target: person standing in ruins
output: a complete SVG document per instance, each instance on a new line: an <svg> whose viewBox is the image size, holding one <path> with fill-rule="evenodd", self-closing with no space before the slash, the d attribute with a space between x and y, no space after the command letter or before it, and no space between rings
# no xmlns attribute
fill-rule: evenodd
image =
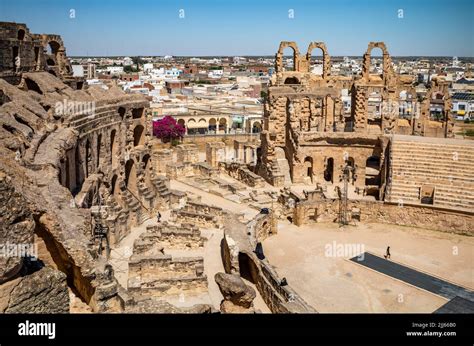
<svg viewBox="0 0 474 346"><path fill-rule="evenodd" d="M157 217L157 222L159 223L161 219L161 214L158 210Z"/></svg>
<svg viewBox="0 0 474 346"><path fill-rule="evenodd" d="M390 253L390 246L388 246L386 250L386 254L384 255L385 259L390 259L391 254Z"/></svg>

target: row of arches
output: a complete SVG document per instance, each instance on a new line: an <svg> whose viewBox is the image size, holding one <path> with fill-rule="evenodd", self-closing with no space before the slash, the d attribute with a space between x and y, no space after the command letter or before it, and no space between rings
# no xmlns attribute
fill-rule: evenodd
<svg viewBox="0 0 474 346"><path fill-rule="evenodd" d="M275 66L276 72L286 72L290 71L301 72L310 72L325 78L331 74L331 64L329 55L326 47L323 42L311 42L308 47L307 51L305 55L301 55L295 42L283 41L280 44L276 57L276 64ZM367 50L364 55L362 70L362 75L367 76L371 74L381 74L391 68L391 64L386 46L383 42L370 42ZM295 77L286 78L283 84L299 84L299 80ZM314 54L315 49L320 54ZM372 53L375 48L376 54Z"/></svg>
<svg viewBox="0 0 474 346"><path fill-rule="evenodd" d="M74 149L69 151L60 163L61 166L59 174L60 182L65 186L69 188L74 195L79 192L85 179L89 177L90 175L99 171L102 163L114 169L119 164L120 152L120 147L125 147L125 143L119 144L120 138L125 137L120 135L121 129L117 125L109 129L110 132L101 131L91 134L80 140ZM135 124L133 128L133 137L132 142L134 147L145 144L145 127L140 123ZM144 114L144 108L140 107L131 109L131 117L135 119L141 119ZM121 120L124 120L127 111L125 107L118 107L117 112ZM105 158L107 158L107 162L104 162Z"/></svg>
<svg viewBox="0 0 474 346"><path fill-rule="evenodd" d="M125 188L130 191L136 196L140 195L138 186L139 185L138 178L138 172L142 173L142 179L145 181L150 179L151 169L151 158L150 154L144 154L140 161L140 165L139 169L134 159L128 159L125 164L124 171L124 180ZM115 190L112 190L111 193L114 194ZM114 177L111 179L114 180Z"/></svg>
<svg viewBox="0 0 474 346"><path fill-rule="evenodd" d="M314 164L314 160L312 156L306 156L303 163L305 177L308 177L311 183L319 182L323 181L330 184L337 182L335 178L337 174L342 173L336 171L335 160L333 157L328 157L324 158L324 163L323 170L317 171ZM356 160L350 156L345 159L345 164L353 168L353 172L362 167L366 169L363 176L365 180L364 183L365 186L377 185L379 182L377 178L380 168L380 156L372 155L367 158L364 165L360 167L356 164ZM350 183L354 185L356 180L358 179L353 173L350 178ZM371 169L373 173L370 173Z"/></svg>

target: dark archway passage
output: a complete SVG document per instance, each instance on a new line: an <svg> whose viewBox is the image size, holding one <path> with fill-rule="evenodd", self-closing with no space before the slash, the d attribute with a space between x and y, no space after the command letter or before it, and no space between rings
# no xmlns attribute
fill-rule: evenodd
<svg viewBox="0 0 474 346"><path fill-rule="evenodd" d="M134 146L136 146L144 144L144 127L141 125L137 125L134 129Z"/></svg>
<svg viewBox="0 0 474 346"><path fill-rule="evenodd" d="M257 276L258 270L258 269L256 265L252 259L245 253L239 252L238 258L239 262L239 266L240 276L245 279L253 283L254 284L256 284L258 275Z"/></svg>
<svg viewBox="0 0 474 346"><path fill-rule="evenodd" d="M116 153L117 144L116 143L116 131L115 129L111 131L110 140L110 149L111 161L112 167L114 167L117 161L118 157L118 153Z"/></svg>
<svg viewBox="0 0 474 346"><path fill-rule="evenodd" d="M137 180L136 169L134 161L130 159L126 162L125 169L125 184L127 189L135 193L136 193L137 187Z"/></svg>
<svg viewBox="0 0 474 346"><path fill-rule="evenodd" d="M333 158L329 158L328 160L327 158L326 168L324 172L324 177L325 181L329 182L333 182L334 161L334 159Z"/></svg>

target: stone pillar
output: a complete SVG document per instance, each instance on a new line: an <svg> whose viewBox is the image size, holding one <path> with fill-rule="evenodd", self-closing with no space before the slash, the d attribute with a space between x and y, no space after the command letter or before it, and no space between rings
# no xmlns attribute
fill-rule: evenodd
<svg viewBox="0 0 474 346"><path fill-rule="evenodd" d="M166 174L167 168L166 170L167 165L173 163L173 155L172 150L168 149L159 149L153 151L152 154L153 161L154 165L154 169L155 173L162 174Z"/></svg>
<svg viewBox="0 0 474 346"><path fill-rule="evenodd" d="M181 164L188 163L194 163L198 162L198 150L196 145L194 144L181 144L176 147L177 153L177 162Z"/></svg>
<svg viewBox="0 0 474 346"><path fill-rule="evenodd" d="M237 161L241 161L245 159L244 156L243 147L243 143L237 140L234 140L235 159Z"/></svg>
<svg viewBox="0 0 474 346"><path fill-rule="evenodd" d="M325 130L328 132L333 132L334 116L334 101L332 97L328 96L326 96L325 101L325 109L326 113L325 124Z"/></svg>
<svg viewBox="0 0 474 346"><path fill-rule="evenodd" d="M367 131L367 111L368 105L367 92L367 88L362 86L356 86L353 91L355 92L353 96L353 102L354 102L352 118L354 122L354 132L363 132Z"/></svg>
<svg viewBox="0 0 474 346"><path fill-rule="evenodd" d="M206 162L212 167L217 168L220 161L224 161L225 159L225 144L222 142L215 142L211 143L206 143Z"/></svg>

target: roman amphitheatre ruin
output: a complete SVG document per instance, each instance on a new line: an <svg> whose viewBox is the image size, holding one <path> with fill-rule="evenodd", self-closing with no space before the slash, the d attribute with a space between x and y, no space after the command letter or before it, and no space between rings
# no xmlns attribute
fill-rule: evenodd
<svg viewBox="0 0 474 346"><path fill-rule="evenodd" d="M0 136L1 244L32 244L37 256L0 256L0 311L5 313L26 312L146 312L179 313L431 312L473 311L474 141L454 138L448 83L441 78L432 80L425 96L419 98L414 89L414 76L395 74L385 43L371 42L363 56L363 71L359 76L345 77L331 74L331 59L324 43L314 41L302 55L294 42L282 42L275 58L275 70L265 102L263 132L244 140L224 141L217 136L205 141L186 140L174 147L153 138L148 98L124 93L117 85L105 90L88 84L73 75L63 41L59 35L32 34L25 24L1 22L0 27ZM323 57L323 71L320 76L310 72L311 50L320 49ZM397 103L401 92L406 92L413 112L409 117L399 115ZM382 50L382 74L373 74L370 64L372 49ZM436 121L429 116L430 103L436 101L444 106L444 118ZM293 69L283 69L283 49L293 49ZM345 109L340 99L344 89L352 96L352 109ZM391 247L391 259L383 259L387 246ZM337 251L328 255L328 245Z"/></svg>

